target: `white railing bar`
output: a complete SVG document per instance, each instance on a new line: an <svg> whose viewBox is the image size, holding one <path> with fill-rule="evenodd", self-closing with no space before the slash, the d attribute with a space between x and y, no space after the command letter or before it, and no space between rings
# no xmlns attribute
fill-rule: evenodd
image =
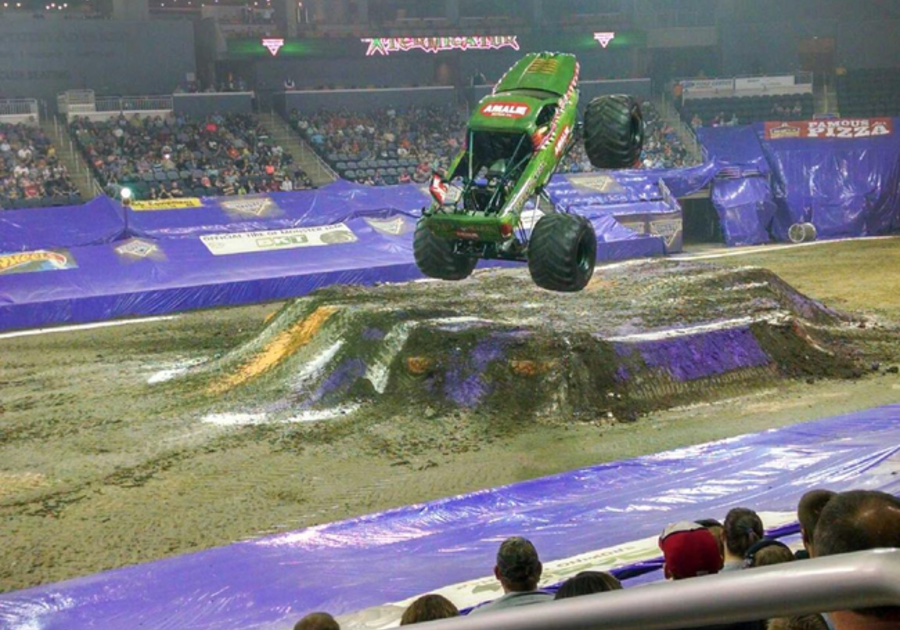
<svg viewBox="0 0 900 630"><path fill-rule="evenodd" d="M427 627L433 630L602 630L663 630L740 622L829 611L900 605L900 549L861 552L657 584L574 598L483 614L430 622Z"/></svg>

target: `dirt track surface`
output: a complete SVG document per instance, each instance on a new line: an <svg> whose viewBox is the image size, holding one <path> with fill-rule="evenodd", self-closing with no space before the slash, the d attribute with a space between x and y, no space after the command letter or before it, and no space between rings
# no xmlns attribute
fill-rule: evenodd
<svg viewBox="0 0 900 630"><path fill-rule="evenodd" d="M223 426L201 422L204 411L147 380L163 371L224 353L257 335L278 304L191 314L173 321L0 340L0 573L0 590L11 590L228 543L261 534L287 530L595 464L900 401L900 376L882 367L857 380L793 381L740 398L651 414L627 425L588 420L569 423L491 423L490 418L457 413L431 417L396 415L295 425ZM826 246L754 259L775 269L789 282L846 310L875 311L880 318L895 318L900 312L897 297L881 289L900 268L900 242L878 242ZM734 258L716 262L738 265L748 262ZM843 255L849 265L832 263Z"/></svg>

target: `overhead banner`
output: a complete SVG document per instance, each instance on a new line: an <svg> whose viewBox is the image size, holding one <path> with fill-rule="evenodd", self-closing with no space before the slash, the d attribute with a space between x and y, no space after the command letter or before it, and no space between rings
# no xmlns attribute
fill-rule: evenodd
<svg viewBox="0 0 900 630"><path fill-rule="evenodd" d="M344 224L339 224L314 227L225 234L212 234L201 236L200 239L210 252L216 256L262 252L278 250L330 245L356 242L358 239L352 230Z"/></svg>
<svg viewBox="0 0 900 630"><path fill-rule="evenodd" d="M764 133L766 140L796 139L800 138L815 139L854 139L878 137L890 135L893 130L893 120L889 118L863 118L857 119L818 120L787 122L765 122Z"/></svg>
<svg viewBox="0 0 900 630"><path fill-rule="evenodd" d="M460 36L438 37L391 37L365 38L361 39L362 43L367 44L366 56L380 55L386 56L392 53L419 50L431 53L435 53L453 50L492 50L504 48L510 48L517 51L521 48L516 36L509 35L505 36Z"/></svg>

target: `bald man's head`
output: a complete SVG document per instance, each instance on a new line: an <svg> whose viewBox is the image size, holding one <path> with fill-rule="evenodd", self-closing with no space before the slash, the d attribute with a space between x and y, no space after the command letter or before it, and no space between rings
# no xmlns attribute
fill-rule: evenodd
<svg viewBox="0 0 900 630"><path fill-rule="evenodd" d="M816 557L880 548L900 548L900 500L890 494L874 491L850 491L838 494L831 498L823 509L816 527L814 537L814 548Z"/></svg>
<svg viewBox="0 0 900 630"><path fill-rule="evenodd" d="M814 557L820 557L881 548L900 548L900 500L890 494L874 491L851 491L837 494L829 500L823 509L815 529L813 551ZM854 611L858 614L900 621L900 607L886 607Z"/></svg>

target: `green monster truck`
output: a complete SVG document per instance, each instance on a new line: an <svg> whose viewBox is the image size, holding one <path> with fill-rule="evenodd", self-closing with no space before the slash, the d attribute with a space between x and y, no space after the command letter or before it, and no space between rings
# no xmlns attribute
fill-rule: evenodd
<svg viewBox="0 0 900 630"><path fill-rule="evenodd" d="M590 161L597 168L626 168L636 164L643 146L643 122L639 104L629 96L606 96L593 99L586 108L583 125L579 123L578 63L573 55L554 53L530 53L518 62L500 80L492 94L482 99L468 121L466 144L445 173L434 172L430 188L433 200L417 224L413 250L418 268L427 276L447 280L460 280L470 276L479 258L527 262L534 282L545 289L568 292L583 290L592 276L596 260L597 240L591 223L583 217L556 209L544 190L563 158L581 135Z"/></svg>

